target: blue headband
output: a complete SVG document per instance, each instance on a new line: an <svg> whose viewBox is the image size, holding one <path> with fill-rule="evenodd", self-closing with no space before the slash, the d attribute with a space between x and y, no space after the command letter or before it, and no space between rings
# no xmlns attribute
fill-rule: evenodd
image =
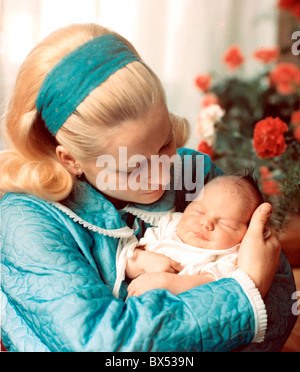
<svg viewBox="0 0 300 372"><path fill-rule="evenodd" d="M36 103L37 108L50 132L55 135L69 117L87 96L102 83L118 70L130 63L139 59L134 52L117 37L111 33L106 35L94 38L81 46L63 58L50 72L46 77L40 89Z"/></svg>

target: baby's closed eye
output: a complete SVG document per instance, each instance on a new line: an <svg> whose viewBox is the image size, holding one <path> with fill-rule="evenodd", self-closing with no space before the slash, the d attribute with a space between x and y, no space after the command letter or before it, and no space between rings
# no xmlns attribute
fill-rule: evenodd
<svg viewBox="0 0 300 372"><path fill-rule="evenodd" d="M225 227L230 229L234 231L236 231L238 229L238 225L237 227L236 224L233 223L233 222L221 219L217 221L219 222L218 223Z"/></svg>

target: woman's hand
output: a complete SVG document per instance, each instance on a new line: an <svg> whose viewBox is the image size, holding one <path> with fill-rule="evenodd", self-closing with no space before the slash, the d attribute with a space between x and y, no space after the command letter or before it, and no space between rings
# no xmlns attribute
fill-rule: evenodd
<svg viewBox="0 0 300 372"><path fill-rule="evenodd" d="M269 220L272 213L272 206L268 203L264 203L254 212L247 232L241 244L238 257L238 268L248 274L254 282L262 297L266 295L270 287L279 264L281 248L280 243L273 232L270 237L266 239L264 237L265 226Z"/></svg>

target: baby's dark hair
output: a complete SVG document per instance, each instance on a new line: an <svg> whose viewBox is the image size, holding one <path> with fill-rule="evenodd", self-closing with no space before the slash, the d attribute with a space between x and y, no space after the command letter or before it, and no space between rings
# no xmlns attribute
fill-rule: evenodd
<svg viewBox="0 0 300 372"><path fill-rule="evenodd" d="M247 183L251 188L252 189L257 202L257 204L258 206L263 203L264 203L264 198L261 191L260 190L258 183L254 175L254 169L246 169L244 173L242 174L238 174L232 175L238 177L241 181Z"/></svg>

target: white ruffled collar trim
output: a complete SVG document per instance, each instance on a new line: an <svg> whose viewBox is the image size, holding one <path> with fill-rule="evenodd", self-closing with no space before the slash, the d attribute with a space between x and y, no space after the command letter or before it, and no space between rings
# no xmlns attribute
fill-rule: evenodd
<svg viewBox="0 0 300 372"><path fill-rule="evenodd" d="M128 212L139 218L145 222L146 223L148 223L153 226L158 226L160 219L168 213L173 212L175 212L175 207L170 210L165 211L161 212L155 212L145 211L129 205L128 205L122 209L123 211Z"/></svg>
<svg viewBox="0 0 300 372"><path fill-rule="evenodd" d="M117 229L105 229L98 226L92 224L86 221L80 217L70 209L67 207L57 202L51 202L50 204L52 205L59 210L64 213L69 217L75 222L92 231L103 235L115 238L127 238L131 237L134 233L134 230L131 229L127 226Z"/></svg>
<svg viewBox="0 0 300 372"><path fill-rule="evenodd" d="M117 229L105 229L98 226L92 224L86 221L80 217L69 208L57 202L49 203L59 210L64 213L69 217L75 222L90 230L101 234L105 236L116 238L129 238L134 234L134 230L127 226ZM153 212L145 211L128 205L121 210L130 213L144 221L146 223L148 223L153 226L157 226L161 218L170 212L175 212L175 207L172 210L160 212Z"/></svg>

